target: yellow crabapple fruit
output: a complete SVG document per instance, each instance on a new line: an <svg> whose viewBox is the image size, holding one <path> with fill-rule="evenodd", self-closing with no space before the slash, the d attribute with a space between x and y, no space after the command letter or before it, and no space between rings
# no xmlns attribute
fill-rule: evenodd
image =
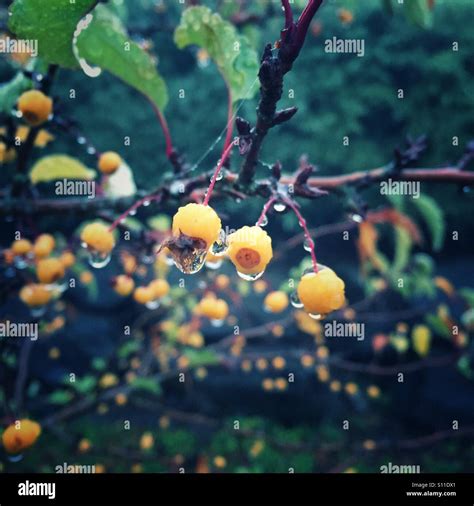
<svg viewBox="0 0 474 506"><path fill-rule="evenodd" d="M65 269L63 263L57 258L45 258L38 261L36 268L36 272L38 279L41 283L48 284L55 282L64 277Z"/></svg>
<svg viewBox="0 0 474 506"><path fill-rule="evenodd" d="M6 451L11 454L17 454L32 446L41 434L41 426L37 422L27 419L22 419L14 423L13 423L6 428L2 435L2 439L3 445Z"/></svg>
<svg viewBox="0 0 474 506"><path fill-rule="evenodd" d="M101 172L108 175L115 173L122 163L122 158L117 153L112 151L108 151L100 155L98 162L98 167Z"/></svg>
<svg viewBox="0 0 474 506"><path fill-rule="evenodd" d="M169 283L166 280L162 279L157 279L152 281L149 285L149 286L152 290L154 294L154 298L156 299L161 298L165 296L169 293L170 289Z"/></svg>
<svg viewBox="0 0 474 506"><path fill-rule="evenodd" d="M107 226L99 222L95 222L89 224L84 227L81 233L81 240L91 249L104 254L110 253L115 245L115 241L114 236Z"/></svg>
<svg viewBox="0 0 474 506"><path fill-rule="evenodd" d="M218 299L212 295L206 295L199 303L196 309L197 313L208 318L209 320L220 321L224 320L227 316L229 312L229 308L227 302L222 299Z"/></svg>
<svg viewBox="0 0 474 506"><path fill-rule="evenodd" d="M273 313L279 313L283 311L288 307L289 303L289 298L287 294L283 291L275 291L268 293L264 300L264 308Z"/></svg>
<svg viewBox="0 0 474 506"><path fill-rule="evenodd" d="M228 240L229 244L228 255L238 271L241 275L250 276L251 279L256 279L257 276L262 274L268 264L273 256L271 239L265 230L258 226L244 226L228 236Z"/></svg>
<svg viewBox="0 0 474 506"><path fill-rule="evenodd" d="M32 126L37 126L45 122L51 114L53 107L53 103L52 99L39 90L30 90L25 92L19 97L17 105L18 105L18 109L22 114L25 120Z"/></svg>
<svg viewBox="0 0 474 506"><path fill-rule="evenodd" d="M65 268L69 268L73 266L75 262L75 255L70 251L65 251L60 255L59 259Z"/></svg>
<svg viewBox="0 0 474 506"><path fill-rule="evenodd" d="M218 239L221 228L221 221L219 217L212 207L194 203L191 203L179 208L173 218L172 227L173 236L179 236L183 234L191 238L203 240L205 250L209 249Z"/></svg>
<svg viewBox="0 0 474 506"><path fill-rule="evenodd" d="M23 287L20 291L19 296L22 301L28 306L33 307L43 306L49 302L51 298L51 291L45 286L41 284L30 284Z"/></svg>
<svg viewBox="0 0 474 506"><path fill-rule="evenodd" d="M142 286L136 288L133 295L135 301L139 303L140 304L147 304L151 302L155 299L154 290L149 286Z"/></svg>
<svg viewBox="0 0 474 506"><path fill-rule="evenodd" d="M32 245L30 241L26 239L18 239L20 240L13 241L11 247L11 251L16 255L22 256L27 254L31 251L32 247Z"/></svg>
<svg viewBox="0 0 474 506"><path fill-rule="evenodd" d="M44 258L50 255L53 250L54 250L55 246L55 240L53 236L49 234L40 234L35 241L33 247L33 251L36 258Z"/></svg>
<svg viewBox="0 0 474 506"><path fill-rule="evenodd" d="M334 271L328 268L323 268L316 273L312 272L303 275L297 287L297 294L306 312L316 315L325 315L342 307L345 301L345 285L343 280L338 277Z"/></svg>
<svg viewBox="0 0 474 506"><path fill-rule="evenodd" d="M116 293L121 296L125 297L131 294L134 289L135 285L133 278L127 275L123 274L116 277L113 282L113 287Z"/></svg>

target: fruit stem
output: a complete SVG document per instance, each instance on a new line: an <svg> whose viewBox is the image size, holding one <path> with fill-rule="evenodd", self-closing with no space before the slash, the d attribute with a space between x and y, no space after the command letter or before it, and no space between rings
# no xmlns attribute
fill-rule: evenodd
<svg viewBox="0 0 474 506"><path fill-rule="evenodd" d="M218 177L221 169L229 155L233 147L238 144L238 138L235 138L223 152L221 157L218 162L216 169L212 177L211 182L206 193L203 203L206 207L209 203L211 195Z"/></svg>
<svg viewBox="0 0 474 506"><path fill-rule="evenodd" d="M315 251L315 244L307 227L306 221L305 219L298 209L297 205L289 198L285 198L284 201L293 211L297 217L299 221L299 225L301 226L303 230L310 249L311 258L314 272L318 274L318 266Z"/></svg>
<svg viewBox="0 0 474 506"><path fill-rule="evenodd" d="M277 199L275 196L272 196L267 202L264 206L261 214L257 222L256 221L256 226L261 226L261 225L265 219L266 216L268 211L271 206Z"/></svg>
<svg viewBox="0 0 474 506"><path fill-rule="evenodd" d="M225 156L224 155L225 151L231 142L233 131L233 101L232 92L231 88L226 80L225 81L227 89L228 101L228 108L227 121L226 130L227 128L226 137L224 143L223 151L221 157Z"/></svg>
<svg viewBox="0 0 474 506"><path fill-rule="evenodd" d="M151 99L149 101L157 117L164 134L166 145L166 154L167 158L170 158L174 151L174 148L172 142L170 131L165 117L161 111Z"/></svg>
<svg viewBox="0 0 474 506"><path fill-rule="evenodd" d="M111 232L116 229L123 220L126 219L129 214L143 205L147 201L149 202L160 199L160 195L152 195L154 196L147 195L136 202L129 208L125 211L114 221L113 221L108 230Z"/></svg>

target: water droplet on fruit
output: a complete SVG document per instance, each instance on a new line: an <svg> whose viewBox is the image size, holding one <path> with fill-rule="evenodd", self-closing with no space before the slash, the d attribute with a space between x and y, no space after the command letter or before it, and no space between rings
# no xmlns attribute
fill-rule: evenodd
<svg viewBox="0 0 474 506"><path fill-rule="evenodd" d="M160 301L159 299L155 299L145 304L145 307L151 310L153 310L157 309L160 305Z"/></svg>
<svg viewBox="0 0 474 506"><path fill-rule="evenodd" d="M229 246L225 232L223 229L221 229L218 240L214 242L210 250L213 255L218 256L224 256Z"/></svg>
<svg viewBox="0 0 474 506"><path fill-rule="evenodd" d="M28 265L27 260L26 262L26 257L21 255L22 256L15 256L14 259L14 264L16 268L21 270L26 268Z"/></svg>
<svg viewBox="0 0 474 506"><path fill-rule="evenodd" d="M311 318L315 320L319 320L322 319L323 315L320 314L308 313Z"/></svg>
<svg viewBox="0 0 474 506"><path fill-rule="evenodd" d="M221 320L211 319L210 322L212 326L217 328L222 326L224 324L224 320Z"/></svg>
<svg viewBox="0 0 474 506"><path fill-rule="evenodd" d="M290 295L290 302L292 306L298 309L302 308L303 307L303 303L300 300L296 292L292 292Z"/></svg>
<svg viewBox="0 0 474 506"><path fill-rule="evenodd" d="M35 306L30 308L30 313L33 318L41 318L45 314L47 309L47 305L42 305L40 306Z"/></svg>
<svg viewBox="0 0 474 506"><path fill-rule="evenodd" d="M211 269L212 270L216 270L220 268L223 262L223 260L211 261L207 260L205 264L207 268Z"/></svg>
<svg viewBox="0 0 474 506"><path fill-rule="evenodd" d="M89 258L88 259L89 263L92 267L97 269L105 267L109 263L111 259L110 253L99 252L99 251L89 249L88 254Z"/></svg>
<svg viewBox="0 0 474 506"><path fill-rule="evenodd" d="M192 250L188 250L187 252L181 252L178 254L173 256L175 266L182 272L186 274L194 274L201 270L205 263L207 252L205 249L196 249Z"/></svg>
<svg viewBox="0 0 474 506"><path fill-rule="evenodd" d="M287 207L286 205L280 202L278 202L273 205L273 209L277 212L281 212L280 213L285 211Z"/></svg>
<svg viewBox="0 0 474 506"><path fill-rule="evenodd" d="M255 281L261 277L264 273L264 271L254 274L249 274L243 273L237 270L237 273L239 277L247 281Z"/></svg>

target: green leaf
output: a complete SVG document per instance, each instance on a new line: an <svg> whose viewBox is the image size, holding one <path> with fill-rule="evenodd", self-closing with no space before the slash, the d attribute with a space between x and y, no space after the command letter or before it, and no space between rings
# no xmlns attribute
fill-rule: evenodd
<svg viewBox="0 0 474 506"><path fill-rule="evenodd" d="M162 391L161 386L155 379L142 377L137 377L132 381L130 385L133 389L137 389L147 391L155 395L160 395Z"/></svg>
<svg viewBox="0 0 474 506"><path fill-rule="evenodd" d="M425 195L420 195L418 199L412 199L412 201L423 218L430 231L433 249L436 251L440 250L444 242L445 230L445 220L443 211L432 197Z"/></svg>
<svg viewBox="0 0 474 506"><path fill-rule="evenodd" d="M9 25L10 30L19 38L26 39L33 39L38 41L38 55L49 64L55 64L67 68L77 68L78 64L74 56L72 46L73 35L79 21L96 4L98 0L76 0L72 2L68 0L15 0L11 7Z"/></svg>
<svg viewBox="0 0 474 506"><path fill-rule="evenodd" d="M395 251L394 260L391 268L394 273L399 273L404 270L410 259L410 254L412 246L412 240L410 235L408 231L404 228L400 226L395 226Z"/></svg>
<svg viewBox="0 0 474 506"><path fill-rule="evenodd" d="M9 81L0 86L0 113L9 114L17 101L17 100L21 93L31 88L31 80L29 79L21 72Z"/></svg>
<svg viewBox="0 0 474 506"><path fill-rule="evenodd" d="M70 401L71 401L73 397L73 393L67 390L57 390L49 395L48 397L48 401L53 404L61 405L66 404Z"/></svg>
<svg viewBox="0 0 474 506"><path fill-rule="evenodd" d="M413 23L418 26L422 28L430 28L433 23L433 15L431 10L428 4L428 0L404 0L404 8L405 16Z"/></svg>
<svg viewBox="0 0 474 506"><path fill-rule="evenodd" d="M40 159L33 167L30 173L30 179L33 184L37 184L43 182L49 182L61 179L80 180L90 180L94 179L96 175L95 171L89 169L79 161L66 155L51 155Z"/></svg>
<svg viewBox="0 0 474 506"><path fill-rule="evenodd" d="M174 35L175 44L181 49L190 45L196 45L207 51L217 66L231 90L233 101L248 98L252 98L258 87L253 85L257 76L259 67L257 53L251 46L247 38L239 34L232 24L222 19L220 15L211 11L208 7L201 6L189 7L184 11L179 25L176 29Z"/></svg>
<svg viewBox="0 0 474 506"><path fill-rule="evenodd" d="M82 378L78 378L73 382L67 381L67 384L74 388L78 392L82 394L87 394L96 387L97 381L95 377L91 375L87 375Z"/></svg>
<svg viewBox="0 0 474 506"><path fill-rule="evenodd" d="M148 226L154 230L165 232L169 230L171 226L171 218L167 215L163 214L159 214L148 219L147 222Z"/></svg>
<svg viewBox="0 0 474 506"><path fill-rule="evenodd" d="M197 350L189 349L184 351L184 356L188 357L189 363L189 367L192 368L209 365L214 365L219 363L219 358L213 351L209 350Z"/></svg>
<svg viewBox="0 0 474 506"><path fill-rule="evenodd" d="M121 358L126 358L128 355L137 351L140 349L140 343L137 341L130 340L123 344L120 348L118 352L118 357Z"/></svg>
<svg viewBox="0 0 474 506"><path fill-rule="evenodd" d="M83 28L77 38L76 45L79 59L108 71L144 95L159 109L164 109L168 101L168 95L166 85L156 68L156 63L149 54L129 38L120 20L115 16L104 6L98 6L92 14L92 18L87 27Z"/></svg>

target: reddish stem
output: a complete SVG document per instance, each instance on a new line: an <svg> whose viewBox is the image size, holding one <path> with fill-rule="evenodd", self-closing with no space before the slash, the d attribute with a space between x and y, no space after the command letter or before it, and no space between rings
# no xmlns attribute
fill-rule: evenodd
<svg viewBox="0 0 474 506"><path fill-rule="evenodd" d="M165 117L161 111L156 105L153 101L149 100L150 103L157 117L164 134L166 145L166 154L167 158L171 158L170 157L174 151L174 148L172 142L170 131Z"/></svg>
<svg viewBox="0 0 474 506"><path fill-rule="evenodd" d="M156 200L161 197L158 195L153 196L147 195L136 202L119 216L110 226L108 231L112 232L124 219L126 219L129 214L143 205L146 201L150 202Z"/></svg>
<svg viewBox="0 0 474 506"><path fill-rule="evenodd" d="M233 131L233 101L232 92L230 87L227 81L225 81L226 83L228 99L228 108L227 123L226 128L227 130L223 150L221 157L223 157L226 150L231 142Z"/></svg>
<svg viewBox="0 0 474 506"><path fill-rule="evenodd" d="M256 221L256 226L261 226L261 225L265 218L269 209L271 206L277 199L276 197L272 196L267 202L264 206L261 214L257 222Z"/></svg>
<svg viewBox="0 0 474 506"><path fill-rule="evenodd" d="M238 140L233 140L229 145L224 151L218 163L205 196L203 203L203 205L207 206L210 200L211 195L220 172L233 147L238 143Z"/></svg>
<svg viewBox="0 0 474 506"><path fill-rule="evenodd" d="M310 248L310 252L313 266L314 273L318 273L318 268L316 256L315 251L315 244L307 227L306 221L298 209L296 204L290 198L283 199L287 205L291 208L297 217L300 225L304 231L305 236L308 242Z"/></svg>

